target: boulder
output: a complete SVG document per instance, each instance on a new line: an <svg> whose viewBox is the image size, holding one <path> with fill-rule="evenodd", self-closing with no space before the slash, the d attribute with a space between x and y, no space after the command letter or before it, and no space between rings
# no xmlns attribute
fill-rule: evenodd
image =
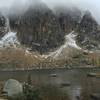
<svg viewBox="0 0 100 100"><path fill-rule="evenodd" d="M92 94L91 95L91 99L94 100L100 100L100 94L98 93L94 93Z"/></svg>
<svg viewBox="0 0 100 100"><path fill-rule="evenodd" d="M23 88L21 82L20 84L17 80L11 79L10 79L5 83L3 91L4 92L8 94L6 95L11 97L15 95L19 94L23 92Z"/></svg>

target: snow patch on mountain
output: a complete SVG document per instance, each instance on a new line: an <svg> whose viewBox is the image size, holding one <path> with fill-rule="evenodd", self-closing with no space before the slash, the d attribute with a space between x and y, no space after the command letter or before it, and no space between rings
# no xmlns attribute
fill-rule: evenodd
<svg viewBox="0 0 100 100"><path fill-rule="evenodd" d="M65 43L59 48L55 51L50 53L49 55L43 55L41 56L45 58L52 57L55 59L59 57L64 56L62 57L67 56L65 55L71 52L69 51L73 48L74 48L78 50L82 50L81 49L76 43L75 38L77 36L75 32L73 30L72 32L65 36ZM70 50L70 48L71 48L71 49Z"/></svg>
<svg viewBox="0 0 100 100"><path fill-rule="evenodd" d="M19 43L17 39L16 32L9 32L3 37L2 38L0 41L0 47L8 47L12 46L13 47L17 47L15 46L19 44Z"/></svg>
<svg viewBox="0 0 100 100"><path fill-rule="evenodd" d="M82 49L76 44L75 37L77 36L74 32L73 30L72 32L65 36L66 41L64 45L67 46L67 45L71 47L73 47L77 49Z"/></svg>
<svg viewBox="0 0 100 100"><path fill-rule="evenodd" d="M60 58L67 57L68 53L69 55L70 53L73 49L80 50L82 49L76 44L75 37L77 36L75 32L73 30L72 32L66 35L65 38L65 43L63 45L53 52L48 53L50 54L44 55L40 55L41 58L49 58L50 57L54 59L58 58L62 57ZM17 45L20 45L20 43L18 42L16 34L18 33L14 32L8 32L0 41L0 46L1 48L8 47L15 47L15 49ZM34 54L32 53L26 49L26 54Z"/></svg>

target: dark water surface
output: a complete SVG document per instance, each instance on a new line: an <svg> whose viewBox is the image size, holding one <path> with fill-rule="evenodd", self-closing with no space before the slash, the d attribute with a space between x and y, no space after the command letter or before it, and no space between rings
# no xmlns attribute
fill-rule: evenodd
<svg viewBox="0 0 100 100"><path fill-rule="evenodd" d="M5 82L7 80L12 78L13 79L20 80L18 81L22 82L26 81L29 74L31 75L31 77L33 84L52 84L58 86L58 87L63 89L65 91L69 93L70 97L74 100L76 100L75 97L75 96L79 96L82 90L82 89L92 93L100 93L100 77L87 77L87 74L90 73L100 73L100 68L85 68L83 69L69 69L71 70L65 69L44 69L29 71L0 71L0 80L1 82ZM61 87L62 82L63 83L70 83L70 86ZM53 76L54 75L56 76Z"/></svg>

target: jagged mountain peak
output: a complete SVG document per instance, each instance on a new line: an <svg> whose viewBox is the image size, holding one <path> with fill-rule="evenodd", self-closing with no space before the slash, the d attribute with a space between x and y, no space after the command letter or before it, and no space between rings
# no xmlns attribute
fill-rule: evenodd
<svg viewBox="0 0 100 100"><path fill-rule="evenodd" d="M99 25L95 19L89 11L86 11L83 16L81 21L80 22L78 26L78 31L77 29L78 33L78 37L77 38L78 42L80 45L81 46L85 49L94 50L92 49L96 50L94 49L99 49L99 41L100 43L99 39L96 38L99 37L100 37L99 34L98 29Z"/></svg>
<svg viewBox="0 0 100 100"><path fill-rule="evenodd" d="M51 51L57 48L63 44L65 39L64 40L65 35L73 31L77 32L78 34L76 38L77 39L77 43L82 47L86 49L88 49L90 48L87 48L86 43L90 46L92 44L93 48L95 44L96 47L99 42L99 40L97 40L98 35L96 34L94 34L98 32L98 24L95 20L92 15L89 11L85 11L85 12L82 11L76 7L70 7L72 8L65 6L55 7L54 11L51 10L46 4L39 0L35 2L40 2L35 4L34 1L30 1L33 2L29 5L31 5L25 12L20 15L21 14L17 14L14 16L10 15L9 19L10 21L10 23L11 31L15 31L17 32L18 40L23 44L32 49L43 53ZM95 41L95 43L90 41L91 39ZM84 42L85 40L86 42ZM32 6L33 5L35 6Z"/></svg>
<svg viewBox="0 0 100 100"><path fill-rule="evenodd" d="M57 47L63 43L64 39L64 35L61 31L58 20L52 10L47 6L43 3L42 2L41 6L37 6L36 8L32 7L29 8L23 15L13 18L11 16L10 21L11 30L15 30L17 31L17 35L20 42L25 45L32 48L34 50L38 50L40 52L45 52L49 51L49 50ZM37 44L39 45L36 45Z"/></svg>

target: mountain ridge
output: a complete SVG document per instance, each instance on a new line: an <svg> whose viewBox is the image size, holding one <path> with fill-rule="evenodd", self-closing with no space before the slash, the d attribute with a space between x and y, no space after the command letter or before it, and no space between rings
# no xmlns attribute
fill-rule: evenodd
<svg viewBox="0 0 100 100"><path fill-rule="evenodd" d="M55 8L55 11L53 11L44 4L40 7L39 9L37 5L37 8L32 7L32 6L27 9L24 13L20 14L11 15L4 17L6 22L6 19L8 19L9 23L7 27L10 30L4 32L3 36L1 35L0 45L1 49L6 49L11 47L11 49L17 51L15 50L19 49L18 52L23 52L24 57L28 56L31 60L31 62L34 57L38 66L39 66L40 63L47 66L55 65L60 66L61 64L65 66L66 64L71 66L78 65L76 66L85 65L90 65L92 64L91 59L93 60L96 52L100 48L99 43L100 43L99 38L100 37L99 32L100 32L99 27L100 26L93 17L89 11L85 11L83 12L79 9L73 7L71 9L67 7L63 8L58 8L60 7ZM50 65L46 65L49 63L45 63L48 62L52 64ZM98 58L95 59L99 59L99 56ZM19 45L19 47L16 46ZM1 23L2 25L2 20ZM19 50L21 49L22 51Z"/></svg>

